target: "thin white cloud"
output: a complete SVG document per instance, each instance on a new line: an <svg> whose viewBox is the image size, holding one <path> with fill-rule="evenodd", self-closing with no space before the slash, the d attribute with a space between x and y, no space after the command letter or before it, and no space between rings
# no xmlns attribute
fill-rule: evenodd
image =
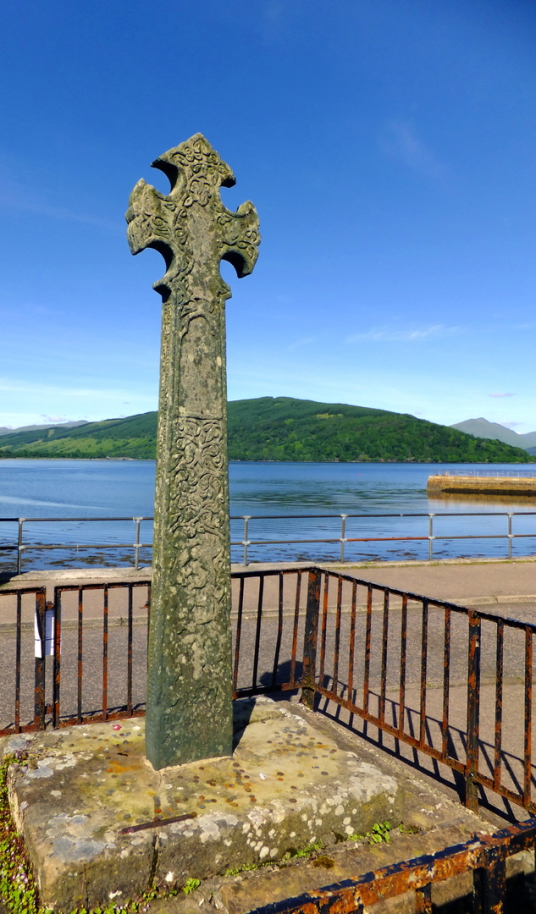
<svg viewBox="0 0 536 914"><path fill-rule="evenodd" d="M499 398L512 397L516 395L515 393L507 392L497 392L495 393L490 393L489 396L493 398Z"/></svg>
<svg viewBox="0 0 536 914"><path fill-rule="evenodd" d="M509 421L511 422L501 422L500 424L505 427L514 430L516 427L521 426L527 424L523 422L513 421Z"/></svg>
<svg viewBox="0 0 536 914"><path fill-rule="evenodd" d="M116 389L75 388L68 386L64 387L20 382L14 382L0 378L0 391L5 391L11 393L18 393L34 395L42 400L47 396L55 396L60 395L66 397L80 398L87 397L98 399L124 401L124 397L129 394L124 390ZM138 401L154 402L154 395L140 393L136 395Z"/></svg>
<svg viewBox="0 0 536 914"><path fill-rule="evenodd" d="M310 344L314 342L314 337L308 337L306 338L302 338L287 346L287 351L292 351L302 347Z"/></svg>
<svg viewBox="0 0 536 914"><path fill-rule="evenodd" d="M0 162L0 207L29 212L59 220L72 221L92 225L116 232L122 231L122 225L120 221L116 223L91 214L72 210L65 207L52 205L32 187L27 186L17 179L12 170L6 166L6 162Z"/></svg>
<svg viewBox="0 0 536 914"><path fill-rule="evenodd" d="M436 324L418 328L399 329L389 328L374 328L365 332L349 336L346 341L350 343L366 340L376 342L412 342L430 339L448 337L456 335L461 332L461 327L450 327L440 324Z"/></svg>
<svg viewBox="0 0 536 914"><path fill-rule="evenodd" d="M379 145L382 151L390 157L401 161L409 167L431 178L438 179L446 177L446 169L432 151L426 147L415 131L409 124L399 121L390 121L385 124L383 132L379 140Z"/></svg>

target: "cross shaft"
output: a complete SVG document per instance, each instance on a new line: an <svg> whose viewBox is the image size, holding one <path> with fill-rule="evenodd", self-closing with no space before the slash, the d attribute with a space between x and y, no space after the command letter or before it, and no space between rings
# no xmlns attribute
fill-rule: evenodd
<svg viewBox="0 0 536 914"><path fill-rule="evenodd" d="M148 247L158 250L166 260L166 274L153 286L162 296L163 306L151 612L148 665L146 753L155 768L232 753L232 682L230 608L230 569L225 348L225 301L232 296L218 269L222 258L233 264L239 277L250 274L258 257L259 227L256 209L247 201L234 213L223 207L218 188L235 184L234 174L200 133L190 139L159 157L152 165L167 174L172 188L166 196L141 180L133 190L127 215L129 244L133 255Z"/></svg>

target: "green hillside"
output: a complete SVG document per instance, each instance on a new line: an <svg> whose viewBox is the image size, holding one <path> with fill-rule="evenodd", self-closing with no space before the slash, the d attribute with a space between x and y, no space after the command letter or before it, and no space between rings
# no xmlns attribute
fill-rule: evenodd
<svg viewBox="0 0 536 914"><path fill-rule="evenodd" d="M535 462L536 458L520 448L515 448L496 440L484 439L404 414L343 404L329 404L283 397L265 397L229 402L229 458L235 460L327 461L391 461L505 463ZM0 457L155 458L157 412L150 412L122 419L111 419L74 428L55 427L4 434L0 439Z"/></svg>
<svg viewBox="0 0 536 914"><path fill-rule="evenodd" d="M99 458L110 457L155 458L157 412L150 412L130 417L86 424L76 428L55 427L13 433L0 436L0 456L29 457L44 457Z"/></svg>

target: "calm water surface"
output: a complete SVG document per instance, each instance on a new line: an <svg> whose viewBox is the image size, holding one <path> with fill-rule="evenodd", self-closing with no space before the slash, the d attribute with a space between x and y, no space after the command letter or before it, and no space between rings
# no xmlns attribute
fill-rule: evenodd
<svg viewBox="0 0 536 914"><path fill-rule="evenodd" d="M506 514L513 511L526 515L513 518L513 533L536 534L536 517L532 503L454 500L442 501L427 499L426 482L430 473L461 470L514 473L534 470L533 465L496 465L327 464L269 463L231 463L230 468L231 515L250 515L253 519L249 522L250 560L308 559L323 560L339 557L340 542L329 544L306 542L286 546L281 539L338 539L341 534L340 514L368 516L347 518L346 538L355 539L369 537L428 536L428 518L399 516L435 512L434 536L479 534L479 540L434 540L434 554L437 558L459 555L506 555L506 539L494 537L508 532ZM0 460L0 518L59 518L61 524L33 520L24 524L24 543L73 544L72 550L27 551L23 570L33 566L50 567L68 562L73 565L131 563L135 530L132 522L105 523L102 518L151 516L153 511L155 461L33 460ZM428 541L346 543L346 557L356 559L425 558L428 554ZM14 553L4 548L17 542L17 523L0 521L0 568L13 567ZM536 547L536 537L514 540L514 554L530 554ZM232 521L232 541L243 540L243 521ZM151 543L151 522L141 524L141 542ZM269 547L253 545L259 538L277 541ZM233 560L240 561L243 549L233 546ZM151 558L147 548L139 556L144 564ZM373 514L391 514L399 517L372 518ZM310 520L292 519L295 514L308 515ZM468 512L474 516L453 517L458 512ZM279 515L277 520L262 519L269 515ZM82 547L98 543L98 550ZM340 515L332 519L313 515ZM105 545L121 546L110 552Z"/></svg>

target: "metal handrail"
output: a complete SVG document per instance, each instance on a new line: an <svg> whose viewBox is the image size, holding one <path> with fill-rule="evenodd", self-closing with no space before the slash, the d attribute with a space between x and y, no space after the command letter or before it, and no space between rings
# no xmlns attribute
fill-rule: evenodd
<svg viewBox="0 0 536 914"><path fill-rule="evenodd" d="M243 521L242 539L231 539L231 546L242 547L244 567L249 563L249 546L258 546L312 544L340 544L339 557L340 562L346 562L346 543L374 543L428 541L428 560L433 560L435 540L506 539L508 544L507 557L512 559L512 544L514 539L536 538L536 533L514 533L512 519L517 516L536 516L536 511L483 512L401 512L362 514L343 513L339 514L234 515L230 517L230 521ZM134 567L138 571L140 550L144 548L152 548L152 542L141 542L141 522L154 520L153 516L115 517L30 517L19 518L0 517L0 523L14 523L18 526L16 542L12 544L0 544L0 552L17 552L17 574L21 574L23 553L29 550L49 550L75 548L80 549L133 549ZM121 522L131 522L135 525L134 542L106 543L60 543L48 544L24 542L24 525L28 523ZM339 533L331 536L307 538L250 539L250 521L285 521L289 520L338 520L340 524ZM419 535L347 537L347 520L352 519L370 520L397 518L428 518L427 533ZM506 533L438 534L434 532L434 519L440 517L450 518L469 517L505 517L507 521Z"/></svg>
<svg viewBox="0 0 536 914"><path fill-rule="evenodd" d="M248 547L255 545L281 545L323 543L340 543L340 561L345 562L345 547L347 543L428 541L428 560L433 560L433 545L435 540L498 539L508 539L508 558L512 558L512 543L514 538L536 538L536 533L513 533L512 518L516 516L536 516L536 511L516 512L434 512L363 514L336 514L256 515L232 516L231 520L243 520L243 539L231 541L231 546L243 546L243 566L248 565ZM259 520L265 521L276 520L297 520L300 519L340 519L340 535L322 538L276 539L249 539L249 529L250 521ZM374 518L428 518L428 533L420 536L354 537L346 537L346 523L348 519L371 519ZM507 517L507 532L495 534L445 534L439 535L434 533L434 518L439 517Z"/></svg>

